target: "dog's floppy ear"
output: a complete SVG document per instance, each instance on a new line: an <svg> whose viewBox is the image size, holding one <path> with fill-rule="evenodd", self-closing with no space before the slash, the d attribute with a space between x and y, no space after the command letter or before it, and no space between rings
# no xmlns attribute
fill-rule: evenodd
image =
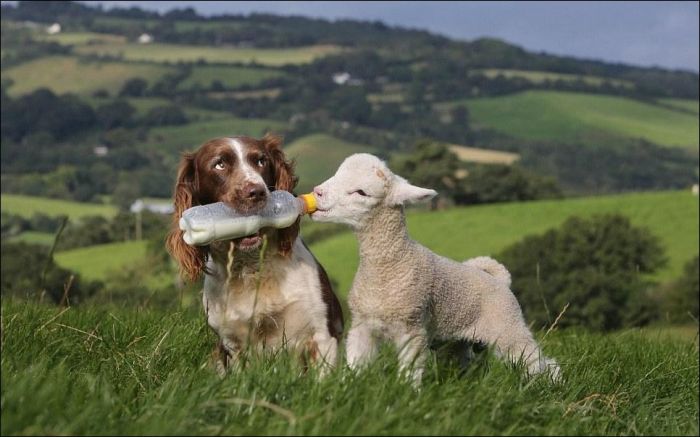
<svg viewBox="0 0 700 437"><path fill-rule="evenodd" d="M188 280L193 282L197 280L205 268L208 251L205 247L190 246L183 241L183 232L179 227L179 220L186 209L199 204L197 197L198 178L195 161L195 154L184 153L179 166L174 192L174 210L172 224L166 242L166 246L168 251L178 263L181 275Z"/></svg>
<svg viewBox="0 0 700 437"><path fill-rule="evenodd" d="M271 159L274 170L274 186L275 190L281 190L293 192L298 180L294 173L294 162L290 160L286 160L284 153L281 148L282 139L278 136L268 133L262 139L263 144ZM277 237L278 250L281 255L286 256L290 254L294 243L299 233L299 225L300 219L297 219L290 227L277 230Z"/></svg>
<svg viewBox="0 0 700 437"><path fill-rule="evenodd" d="M392 206L403 205L407 203L417 203L430 200L438 194L435 190L423 188L412 185L405 179L397 175L393 175L393 179L389 193L386 198L387 204Z"/></svg>

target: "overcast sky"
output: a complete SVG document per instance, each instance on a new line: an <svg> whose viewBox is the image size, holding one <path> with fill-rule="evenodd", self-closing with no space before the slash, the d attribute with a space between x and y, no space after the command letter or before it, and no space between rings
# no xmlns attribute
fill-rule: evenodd
<svg viewBox="0 0 700 437"><path fill-rule="evenodd" d="M461 40L470 40L484 36L500 38L530 50L639 65L699 71L699 2L438 2L434 1L426 2L362 2L288 1L284 2L262 1L209 2L205 1L162 1L158 2L138 1L86 1L85 3L100 3L108 7L137 5L145 9L164 11L174 8L192 7L203 15L215 15L224 13L241 14L264 12L286 15L300 15L330 19L349 18L364 20L380 20L388 24L427 30Z"/></svg>

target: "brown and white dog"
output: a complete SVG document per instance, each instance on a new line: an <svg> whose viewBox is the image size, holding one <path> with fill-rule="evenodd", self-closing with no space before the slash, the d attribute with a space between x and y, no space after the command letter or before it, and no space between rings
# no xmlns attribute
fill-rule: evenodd
<svg viewBox="0 0 700 437"><path fill-rule="evenodd" d="M270 192L276 190L292 191L296 184L292 163L285 159L278 137L268 134L259 140L244 136L218 138L207 141L194 152L182 154L174 192L175 209L172 226L166 242L168 250L179 264L182 276L194 282L204 273L203 304L209 326L219 335L220 341L214 354L218 357L217 368L223 372L247 346L258 350L275 350L281 347L290 347L302 352L302 356L321 363L322 372L335 365L338 343L343 327L342 310L329 282L327 274L299 237L299 220L286 229L263 228L256 234L227 241L219 241L203 247L188 246L183 240L178 221L184 211L190 207L223 201L240 211L253 212L263 207ZM268 242L261 267L260 254L264 237Z"/></svg>

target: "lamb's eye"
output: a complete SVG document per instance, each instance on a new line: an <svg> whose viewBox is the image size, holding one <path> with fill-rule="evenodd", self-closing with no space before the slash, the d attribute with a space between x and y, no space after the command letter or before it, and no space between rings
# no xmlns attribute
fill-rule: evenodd
<svg viewBox="0 0 700 437"><path fill-rule="evenodd" d="M359 189L352 192L351 194L358 194L365 197L369 197L368 196L363 190Z"/></svg>
<svg viewBox="0 0 700 437"><path fill-rule="evenodd" d="M223 160L219 159L216 163L214 168L218 170L224 170L226 166L226 165Z"/></svg>

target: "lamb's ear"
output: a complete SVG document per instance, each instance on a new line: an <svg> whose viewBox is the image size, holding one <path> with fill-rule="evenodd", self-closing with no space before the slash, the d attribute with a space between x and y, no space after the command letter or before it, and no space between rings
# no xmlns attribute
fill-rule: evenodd
<svg viewBox="0 0 700 437"><path fill-rule="evenodd" d="M391 190L386 200L389 205L403 205L407 203L417 203L427 201L431 199L438 194L435 190L423 188L412 185L402 177L394 175Z"/></svg>

